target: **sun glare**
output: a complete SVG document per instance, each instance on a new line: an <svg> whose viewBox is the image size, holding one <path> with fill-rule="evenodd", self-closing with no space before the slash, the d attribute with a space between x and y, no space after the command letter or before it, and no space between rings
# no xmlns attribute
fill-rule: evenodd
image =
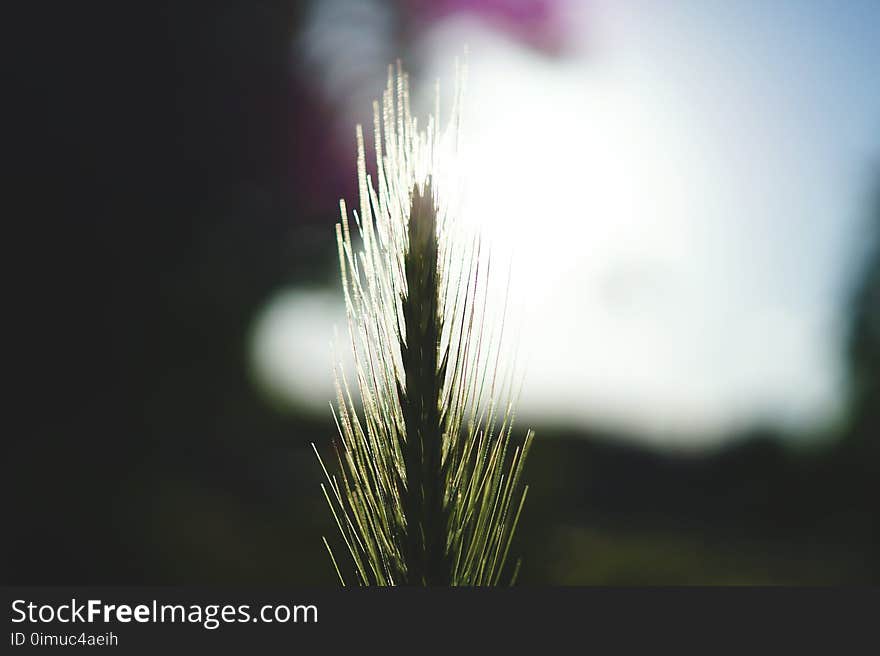
<svg viewBox="0 0 880 656"><path fill-rule="evenodd" d="M821 57L821 42L760 41L763 68L756 69L716 34L735 35L749 23L728 24L694 6L667 13L664 6L631 12L610 3L597 3L588 28L573 41L589 46L557 56L546 55L472 18L449 17L419 38L413 106L420 116L434 108L434 79L441 79L441 98L451 99L452 61L468 44L467 78L457 164L462 191L454 204L464 223L479 230L491 252L497 294L504 294L510 271L508 322L520 332L519 352L527 364L519 414L527 421L540 425L607 426L630 431L664 446L704 446L747 426L766 421L816 429L833 418L840 404L841 339L836 321L845 273L847 218L858 189L849 172L857 155L847 143L817 140L810 125L841 122L844 106L817 103L795 108L790 104L817 91L797 76L786 48L802 47L802 62ZM253 347L258 377L298 403L329 398L330 348L319 348L308 335L327 335L340 311L329 311L321 291L321 311L316 311L303 297L278 296L274 312L265 313ZM854 131L861 114L849 112ZM287 328L268 329L276 318ZM347 100L362 104L359 92Z"/></svg>

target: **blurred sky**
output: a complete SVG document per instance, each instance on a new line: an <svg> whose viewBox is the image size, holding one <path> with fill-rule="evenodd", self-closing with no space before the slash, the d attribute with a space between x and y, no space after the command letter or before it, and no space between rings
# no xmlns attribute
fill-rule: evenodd
<svg viewBox="0 0 880 656"><path fill-rule="evenodd" d="M512 291L523 326L522 347L528 361L520 414L533 425L607 425L663 445L706 445L754 422L779 422L808 433L833 420L842 399L843 310L859 242L869 177L880 147L879 2L552 1L403 3L393 10L383 3L325 0L313 6L308 30L294 44L327 100L340 108L338 130L353 136L354 120L368 121L370 101L382 90L386 64L401 55L417 73L415 95L427 107L436 77L450 90L453 59L467 46L469 67L461 166L466 183L461 212L481 227L497 253L512 258ZM331 395L331 338L334 324L344 331L341 294L335 289L283 289L255 319L252 349L257 372L278 395L325 413ZM414 35L398 48L401 6Z"/></svg>

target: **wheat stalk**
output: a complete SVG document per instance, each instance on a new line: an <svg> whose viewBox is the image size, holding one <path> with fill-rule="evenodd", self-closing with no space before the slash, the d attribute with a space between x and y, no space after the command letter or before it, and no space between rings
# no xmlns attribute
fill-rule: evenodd
<svg viewBox="0 0 880 656"><path fill-rule="evenodd" d="M533 435L529 430L521 444L513 445L514 404L510 401L514 376L500 373L503 329L487 321L489 258L481 256L480 239L470 236L449 210L448 145L457 143L464 75L458 68L453 110L446 130L439 128L439 86L435 111L422 131L410 111L408 78L398 63L396 72L390 67L382 103L374 102L376 179L367 173L362 127L356 129L360 211L353 214L360 243L355 247L345 202L340 200L341 222L335 226L357 393L353 394L341 365L337 365L335 418L339 435L337 473L331 474L315 448L327 481L321 486L352 562L356 582L362 585L498 585L528 488L520 489L520 477ZM328 542L323 539L342 585L347 581Z"/></svg>

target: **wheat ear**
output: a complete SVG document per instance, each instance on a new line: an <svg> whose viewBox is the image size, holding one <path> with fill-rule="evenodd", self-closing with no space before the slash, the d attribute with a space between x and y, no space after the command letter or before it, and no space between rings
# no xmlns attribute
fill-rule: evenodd
<svg viewBox="0 0 880 656"><path fill-rule="evenodd" d="M355 246L344 201L340 201L341 217L336 233L357 393L353 394L341 365L337 365L335 417L338 430L337 473L331 474L315 449L327 480L322 488L349 555L356 582L362 585L497 585L503 575L510 545L528 489L519 483L533 434L529 430L520 444L513 445L512 375L502 374L503 326L487 321L489 258L481 257L480 240L469 236L449 210L448 145L457 141L464 73L458 69L454 104L447 129L439 129L439 89L435 111L422 131L410 111L408 79L398 63L396 72L390 67L382 103L374 102L376 179L367 174L362 127L356 129L360 213L354 212L359 244ZM325 538L334 568L344 586L347 578Z"/></svg>

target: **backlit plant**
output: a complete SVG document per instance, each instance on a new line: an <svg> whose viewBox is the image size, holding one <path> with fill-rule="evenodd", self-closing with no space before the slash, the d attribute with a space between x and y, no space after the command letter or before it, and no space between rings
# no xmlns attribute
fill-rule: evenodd
<svg viewBox="0 0 880 656"><path fill-rule="evenodd" d="M341 220L335 229L354 368L352 386L340 364L336 373L337 471L332 474L321 460L327 482L322 485L352 565L341 564L324 538L340 582L367 585L492 585L515 580L520 562L510 572L505 565L527 491L519 482L533 433L514 445L513 376L501 360L505 324L488 318L490 261L477 239L458 221L452 205L455 156L464 76L459 71L451 117L445 130L439 126L439 89L435 111L422 130L411 113L408 78L398 65L396 73L391 69L381 103L374 102L375 178L368 173L362 128L357 126L359 211L352 214L357 231L352 231L345 202L340 200Z"/></svg>

